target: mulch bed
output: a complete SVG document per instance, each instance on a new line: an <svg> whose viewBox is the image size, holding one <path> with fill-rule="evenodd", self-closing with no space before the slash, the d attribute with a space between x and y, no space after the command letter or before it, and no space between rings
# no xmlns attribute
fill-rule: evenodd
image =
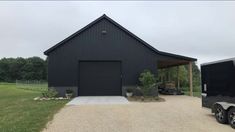
<svg viewBox="0 0 235 132"><path fill-rule="evenodd" d="M130 97L127 97L128 101L133 102L163 102L166 100L164 98L158 97L152 97L146 96L148 97L138 96L134 96Z"/></svg>

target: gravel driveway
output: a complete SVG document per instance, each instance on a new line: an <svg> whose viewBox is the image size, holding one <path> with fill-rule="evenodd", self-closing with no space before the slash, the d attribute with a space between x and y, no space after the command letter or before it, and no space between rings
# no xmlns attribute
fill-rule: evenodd
<svg viewBox="0 0 235 132"><path fill-rule="evenodd" d="M135 103L116 105L94 105L72 106L65 106L60 112L55 115L53 120L50 122L44 132L110 132L230 132L235 131L228 125L218 124L209 109L201 108L201 99L196 97L182 96L160 96L166 100L165 102L143 103Z"/></svg>

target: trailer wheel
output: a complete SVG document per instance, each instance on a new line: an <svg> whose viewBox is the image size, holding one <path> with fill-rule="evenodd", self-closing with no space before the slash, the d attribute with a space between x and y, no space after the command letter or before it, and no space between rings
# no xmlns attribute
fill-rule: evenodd
<svg viewBox="0 0 235 132"><path fill-rule="evenodd" d="M225 111L221 105L217 104L214 106L215 113L215 117L218 122L223 124L227 123L228 119L227 116L227 111Z"/></svg>
<svg viewBox="0 0 235 132"><path fill-rule="evenodd" d="M228 120L231 127L235 129L235 108L234 107L230 109L228 113Z"/></svg>

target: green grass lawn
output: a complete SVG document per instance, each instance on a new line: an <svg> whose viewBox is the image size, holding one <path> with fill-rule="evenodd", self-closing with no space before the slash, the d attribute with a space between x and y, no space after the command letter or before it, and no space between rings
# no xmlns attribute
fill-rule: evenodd
<svg viewBox="0 0 235 132"><path fill-rule="evenodd" d="M196 97L201 97L201 92L193 92L193 96ZM185 95L189 95L189 91L183 91Z"/></svg>
<svg viewBox="0 0 235 132"><path fill-rule="evenodd" d="M193 96L197 97L201 97L201 87L199 86L195 86L197 87L193 87ZM182 88L183 91L185 95L189 95L189 88L185 87L187 88Z"/></svg>
<svg viewBox="0 0 235 132"><path fill-rule="evenodd" d="M4 83L0 83L0 132L38 132L42 130L46 125L48 121L52 119L54 114L66 104L67 102L66 100L40 101L34 101L33 98L41 95L41 91L35 91L29 90L17 89L15 84Z"/></svg>

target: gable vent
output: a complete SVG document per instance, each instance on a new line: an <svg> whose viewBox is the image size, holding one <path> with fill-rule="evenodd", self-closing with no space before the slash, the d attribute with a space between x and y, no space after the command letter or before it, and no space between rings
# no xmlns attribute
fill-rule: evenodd
<svg viewBox="0 0 235 132"><path fill-rule="evenodd" d="M107 33L107 31L105 30L103 30L100 32L104 35L108 34Z"/></svg>

